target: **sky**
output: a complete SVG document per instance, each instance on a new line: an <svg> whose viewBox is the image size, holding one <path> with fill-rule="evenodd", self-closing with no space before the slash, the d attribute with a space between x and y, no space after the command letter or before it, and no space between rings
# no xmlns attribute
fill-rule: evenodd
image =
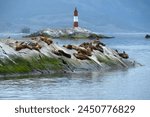
<svg viewBox="0 0 150 117"><path fill-rule="evenodd" d="M150 11L149 13L150 0L0 0L0 32L14 31L18 31L22 29L20 28L26 27L30 27L33 31L45 28L61 28L72 27L73 19L73 11L75 7L77 7L79 12L79 26L93 30L97 32L109 32L107 33L116 32L149 32L150 22Z"/></svg>

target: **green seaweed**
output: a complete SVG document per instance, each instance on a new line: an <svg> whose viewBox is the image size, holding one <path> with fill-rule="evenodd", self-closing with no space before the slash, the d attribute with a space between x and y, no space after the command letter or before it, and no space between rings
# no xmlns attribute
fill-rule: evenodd
<svg viewBox="0 0 150 117"><path fill-rule="evenodd" d="M63 69L63 65L62 67L61 62L59 59L51 58L44 56L43 57L36 59L38 58L34 57L28 60L29 59L25 59L20 57L14 57L13 60L15 62L10 61L9 59L5 59L5 61L4 62L0 61L1 64L0 69L0 74L6 74L21 73L25 73L32 72L34 70L59 70Z"/></svg>
<svg viewBox="0 0 150 117"><path fill-rule="evenodd" d="M106 56L101 57L103 56L98 56L97 58L99 62L103 63L110 66L117 66L117 61L114 60Z"/></svg>

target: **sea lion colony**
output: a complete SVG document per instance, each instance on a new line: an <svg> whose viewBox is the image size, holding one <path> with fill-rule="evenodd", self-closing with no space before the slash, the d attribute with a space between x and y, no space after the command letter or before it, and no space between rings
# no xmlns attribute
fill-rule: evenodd
<svg viewBox="0 0 150 117"><path fill-rule="evenodd" d="M21 51L19 50L27 48L31 50L33 49L38 51L42 48L41 47L38 43L34 43L28 42L30 43L20 42L16 41L15 44L16 42L16 51Z"/></svg>
<svg viewBox="0 0 150 117"><path fill-rule="evenodd" d="M103 48L105 45L105 44L96 39L91 42L85 42L79 45L79 46L68 44L70 45L66 45L62 46L70 50L77 50L75 51L77 52L72 54L78 59L83 60L87 60L91 59L88 57L92 56L92 52L95 50L96 50L102 53L104 52ZM19 42L17 41L15 42L16 46L16 51L20 51L22 49L27 49L25 48L32 50L36 50L40 52L40 50L42 47L38 42L34 42L36 43L29 41L31 42ZM40 36L38 37L32 37L29 39L35 40L39 40L44 42L48 44L46 45L51 45L53 43L52 39L49 38L44 36ZM65 52L62 50L52 50L52 54L53 53L58 56L64 56L68 58L71 58L71 54L69 54ZM128 54L124 53L126 52L120 53L119 53L117 49L116 51L120 57L125 58L123 59L127 59L129 58Z"/></svg>
<svg viewBox="0 0 150 117"><path fill-rule="evenodd" d="M91 41L93 42L85 42L79 45L80 46L70 45L71 44L62 46L68 49L73 49L77 51L77 53L73 53L74 56L78 59L82 60L91 59L88 57L92 56L93 49L94 50L96 50L101 52L102 54L104 52L103 47L103 46L107 46L105 44L96 39L96 40ZM129 58L128 54L124 52L122 53L117 52L119 56L125 59L128 59Z"/></svg>
<svg viewBox="0 0 150 117"><path fill-rule="evenodd" d="M36 43L30 41L28 42L19 42L17 41L15 42L16 46L15 47L16 51L19 51L23 49L27 49L25 48L32 50L33 49L34 50L41 51L39 50L43 47L41 45L36 42ZM49 45L53 43L53 41L49 38L41 36L39 38L42 42L43 41ZM37 37L33 37L30 39L34 40L38 40L39 39Z"/></svg>

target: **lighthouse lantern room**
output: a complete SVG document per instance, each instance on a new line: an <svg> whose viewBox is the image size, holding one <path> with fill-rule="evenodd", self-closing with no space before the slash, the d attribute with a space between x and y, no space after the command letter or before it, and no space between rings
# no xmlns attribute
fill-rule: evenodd
<svg viewBox="0 0 150 117"><path fill-rule="evenodd" d="M74 13L74 20L73 27L76 28L78 27L78 13L77 8L75 8Z"/></svg>

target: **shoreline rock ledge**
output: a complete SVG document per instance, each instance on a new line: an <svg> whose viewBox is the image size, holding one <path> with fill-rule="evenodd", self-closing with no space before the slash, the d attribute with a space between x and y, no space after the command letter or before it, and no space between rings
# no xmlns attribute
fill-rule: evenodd
<svg viewBox="0 0 150 117"><path fill-rule="evenodd" d="M67 39L88 39L103 38L115 38L111 36L108 36L101 34L96 33L86 29L85 28L77 27L78 28L74 28L58 29L51 29L49 28L41 30L26 36L24 37L31 37L44 36L52 38L56 38Z"/></svg>
<svg viewBox="0 0 150 117"><path fill-rule="evenodd" d="M0 42L0 77L8 76L12 75L33 75L31 74L37 75L41 74L62 73L67 73L81 71L106 71L112 69L118 69L125 68L125 69L131 66L135 66L136 62L130 60L128 55L124 52L119 52L115 50L109 48L103 43L98 40L95 40L88 42L81 43L80 45L68 45L60 46L54 43L52 39L47 37L41 36L36 36L38 37L26 38L21 38L20 40L10 39L1 39Z"/></svg>

